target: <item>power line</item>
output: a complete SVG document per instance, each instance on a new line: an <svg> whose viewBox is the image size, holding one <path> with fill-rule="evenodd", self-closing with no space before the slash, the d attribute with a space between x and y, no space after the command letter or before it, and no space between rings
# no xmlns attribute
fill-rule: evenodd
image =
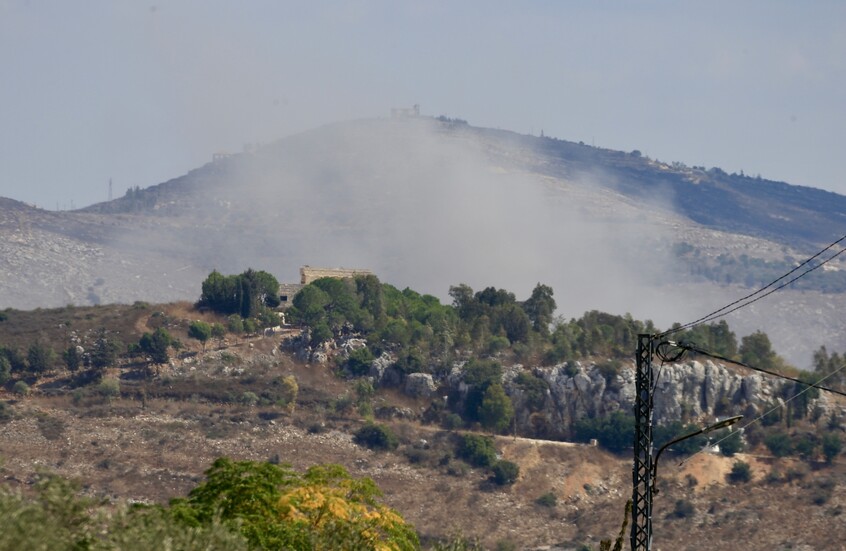
<svg viewBox="0 0 846 551"><path fill-rule="evenodd" d="M806 387L796 394L786 400L782 404L778 404L742 426L738 430L743 430L755 423L760 421L768 415L785 406L812 388L824 389L839 394L843 394L836 391L819 386L820 383L846 368L846 364L843 364L837 369L818 380L816 384L812 385L805 383ZM682 466L695 456L703 452L705 447L682 460L678 466ZM719 444L732 436L733 431L710 445L714 446Z"/></svg>
<svg viewBox="0 0 846 551"><path fill-rule="evenodd" d="M719 360L731 363L756 371L804 385L822 390L843 396L846 396L846 392L819 385L820 382L828 378L835 373L843 369L846 365L820 379L815 383L800 380L800 379L788 376L769 370L751 365L741 361L732 359L718 354L712 353L699 347L693 343L672 343L670 340L670 344L688 350Z"/></svg>
<svg viewBox="0 0 846 551"><path fill-rule="evenodd" d="M846 251L846 249L842 249L832 256L779 286L764 293L768 289L797 271L845 240L846 234L836 240L786 273L757 290L726 305L698 319L657 335L657 339L667 336L726 315L749 305L787 286L827 263Z"/></svg>

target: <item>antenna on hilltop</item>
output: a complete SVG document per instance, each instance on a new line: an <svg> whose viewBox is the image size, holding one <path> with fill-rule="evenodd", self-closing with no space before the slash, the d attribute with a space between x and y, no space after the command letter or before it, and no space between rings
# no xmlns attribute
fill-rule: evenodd
<svg viewBox="0 0 846 551"><path fill-rule="evenodd" d="M112 180L110 177L109 181L108 192L108 200L111 201L112 201L113 195L113 187Z"/></svg>

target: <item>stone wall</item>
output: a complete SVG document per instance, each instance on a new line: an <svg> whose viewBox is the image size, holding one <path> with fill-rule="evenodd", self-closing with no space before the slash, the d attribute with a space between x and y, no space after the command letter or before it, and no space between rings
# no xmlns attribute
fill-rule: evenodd
<svg viewBox="0 0 846 551"><path fill-rule="evenodd" d="M352 278L359 275L373 275L372 271L361 269L331 268L320 268L308 266L304 266L300 268L301 280L300 284L306 285L318 279L326 277L341 278Z"/></svg>

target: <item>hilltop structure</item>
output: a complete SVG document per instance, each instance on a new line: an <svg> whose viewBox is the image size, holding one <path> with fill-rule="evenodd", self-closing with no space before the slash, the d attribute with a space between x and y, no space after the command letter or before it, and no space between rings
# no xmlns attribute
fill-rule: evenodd
<svg viewBox="0 0 846 551"><path fill-rule="evenodd" d="M307 265L300 267L300 283L286 283L280 284L279 289L280 308L284 309L289 307L293 298L302 288L310 283L319 279L328 277L340 279L350 279L362 275L374 275L372 271L364 269L334 268L329 268L313 267Z"/></svg>

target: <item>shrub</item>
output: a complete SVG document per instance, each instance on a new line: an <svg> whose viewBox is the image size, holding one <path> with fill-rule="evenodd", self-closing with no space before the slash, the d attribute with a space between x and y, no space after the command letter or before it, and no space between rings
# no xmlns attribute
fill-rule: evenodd
<svg viewBox="0 0 846 551"><path fill-rule="evenodd" d="M496 462L496 453L492 438L473 434L467 434L462 436L455 454L475 467L488 467L492 465Z"/></svg>
<svg viewBox="0 0 846 551"><path fill-rule="evenodd" d="M734 431L719 443L720 449L720 453L725 456L730 457L743 450L743 443L739 431Z"/></svg>
<svg viewBox="0 0 846 551"><path fill-rule="evenodd" d="M112 378L106 378L101 381L97 388L98 393L105 398L109 400L120 395L120 384L118 379Z"/></svg>
<svg viewBox="0 0 846 551"><path fill-rule="evenodd" d="M517 479L519 475L519 466L515 463L506 460L496 461L492 469L493 475L492 480L500 486L513 484Z"/></svg>
<svg viewBox="0 0 846 551"><path fill-rule="evenodd" d="M728 476L729 483L748 483L751 479L751 466L747 463L742 461L736 461L733 465L732 469Z"/></svg>
<svg viewBox="0 0 846 551"><path fill-rule="evenodd" d="M244 405L252 407L256 405L259 400L258 396L254 393L250 391L246 391L240 396L239 402Z"/></svg>
<svg viewBox="0 0 846 551"><path fill-rule="evenodd" d="M372 363L375 358L373 354L368 348L364 347L351 352L345 364L346 369L354 376L363 376L368 374Z"/></svg>
<svg viewBox="0 0 846 551"><path fill-rule="evenodd" d="M13 416L12 408L5 402L0 402L0 423L4 423L11 420Z"/></svg>
<svg viewBox="0 0 846 551"><path fill-rule="evenodd" d="M831 464L833 461L841 451L842 447L842 443L838 435L831 433L823 435L822 442L822 451L827 463Z"/></svg>
<svg viewBox="0 0 846 551"><path fill-rule="evenodd" d="M618 360L609 360L609 361L597 363L596 368L606 381L606 384L610 385L621 371L622 363Z"/></svg>
<svg viewBox="0 0 846 551"><path fill-rule="evenodd" d="M0 354L0 385L5 384L10 379L11 375L11 365L5 355Z"/></svg>
<svg viewBox="0 0 846 551"><path fill-rule="evenodd" d="M26 396L30 394L30 387L23 381L17 381L12 388L13 393L19 396Z"/></svg>
<svg viewBox="0 0 846 551"><path fill-rule="evenodd" d="M284 403L289 409L289 410L293 412L298 395L299 387L296 378L292 375L287 375L281 379L281 384L282 388L281 392Z"/></svg>
<svg viewBox="0 0 846 551"><path fill-rule="evenodd" d="M492 384L484 392L481 403L478 409L478 418L482 426L493 431L500 432L508 427L514 415L514 409L510 399L506 394L503 388L500 384Z"/></svg>
<svg viewBox="0 0 846 551"><path fill-rule="evenodd" d="M585 442L595 438L605 448L613 452L621 452L631 447L634 430L634 415L621 411L615 411L610 416L593 419L581 419L575 423L575 436L578 441Z"/></svg>
<svg viewBox="0 0 846 551"><path fill-rule="evenodd" d="M797 454L804 460L811 460L816 456L818 445L816 438L812 435L808 434L804 434L797 439L794 447Z"/></svg>
<svg viewBox="0 0 846 551"><path fill-rule="evenodd" d="M780 432L773 432L765 437L764 442L767 447L774 456L779 457L785 457L789 455L793 452L793 445L788 434L778 431Z"/></svg>
<svg viewBox="0 0 846 551"><path fill-rule="evenodd" d="M462 427L464 422L460 415L453 413L449 413L443 418L442 425L445 429L450 430L454 430Z"/></svg>
<svg viewBox="0 0 846 551"><path fill-rule="evenodd" d="M557 506L557 498L554 493L548 492L538 497L535 501L536 504L543 507L547 507L551 508Z"/></svg>
<svg viewBox="0 0 846 551"><path fill-rule="evenodd" d="M376 450L392 450L397 448L399 443L397 437L387 426L373 423L368 423L356 432L354 438L354 442L365 447Z"/></svg>
<svg viewBox="0 0 846 551"><path fill-rule="evenodd" d="M684 518L689 518L695 514L695 507L689 500L680 499L676 501L674 509L672 516L679 519Z"/></svg>

